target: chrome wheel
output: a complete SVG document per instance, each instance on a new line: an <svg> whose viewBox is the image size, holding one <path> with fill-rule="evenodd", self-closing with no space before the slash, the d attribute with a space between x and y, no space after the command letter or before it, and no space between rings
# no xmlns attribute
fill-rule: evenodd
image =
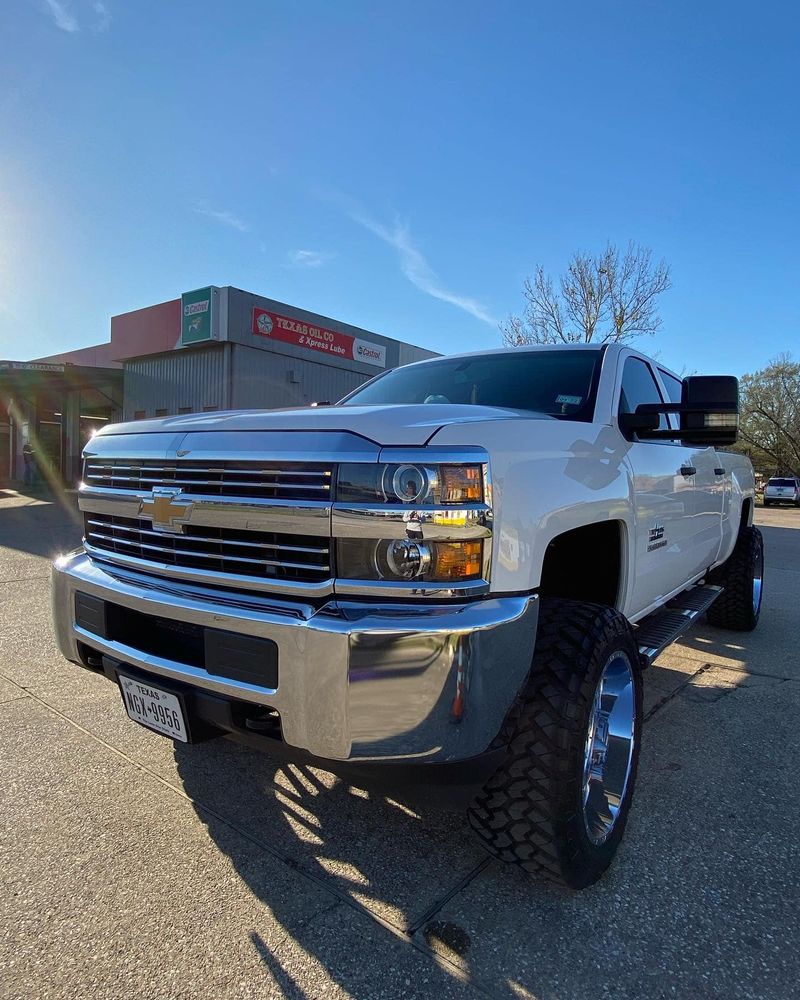
<svg viewBox="0 0 800 1000"><path fill-rule="evenodd" d="M603 843L612 832L624 798L631 770L636 729L633 668L627 655L618 649L608 659L598 683L589 717L584 754L582 800L584 823L590 840L597 845Z"/></svg>
<svg viewBox="0 0 800 1000"><path fill-rule="evenodd" d="M757 616L760 609L762 597L764 562L763 544L759 544L757 550L753 574L752 600L753 614Z"/></svg>

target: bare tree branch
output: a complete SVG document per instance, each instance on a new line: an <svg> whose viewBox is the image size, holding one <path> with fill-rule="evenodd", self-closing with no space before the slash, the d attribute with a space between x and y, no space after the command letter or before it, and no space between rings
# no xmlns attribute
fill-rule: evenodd
<svg viewBox="0 0 800 1000"><path fill-rule="evenodd" d="M525 304L523 316L511 315L500 327L506 346L601 341L627 341L642 335L656 333L662 324L657 309L657 298L671 286L669 269L664 260L653 263L651 250L631 241L622 255L610 242L600 254L595 255L580 251L574 253L558 283L558 292L540 264L536 267L533 278L526 279L523 288Z"/></svg>

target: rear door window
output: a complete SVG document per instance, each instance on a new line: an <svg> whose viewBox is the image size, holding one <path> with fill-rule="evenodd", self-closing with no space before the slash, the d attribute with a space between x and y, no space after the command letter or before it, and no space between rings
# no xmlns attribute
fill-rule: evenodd
<svg viewBox="0 0 800 1000"><path fill-rule="evenodd" d="M659 372L663 386L666 392L669 401L675 403L680 403L682 399L682 381L670 373L659 367ZM678 414L669 414L669 421L673 429L680 429L680 418Z"/></svg>
<svg viewBox="0 0 800 1000"><path fill-rule="evenodd" d="M676 377L667 372L663 369L659 369L664 387L670 402L680 403L682 398L682 381Z"/></svg>

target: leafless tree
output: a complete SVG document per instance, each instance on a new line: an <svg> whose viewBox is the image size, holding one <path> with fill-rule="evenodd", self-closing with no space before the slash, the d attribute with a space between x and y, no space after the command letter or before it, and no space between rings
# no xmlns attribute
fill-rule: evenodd
<svg viewBox="0 0 800 1000"><path fill-rule="evenodd" d="M774 474L800 475L800 363L789 354L784 353L775 358L766 368L743 377L740 383L740 418L739 449L749 454L757 470Z"/></svg>
<svg viewBox="0 0 800 1000"><path fill-rule="evenodd" d="M526 308L521 316L512 315L500 326L506 346L513 347L529 344L550 344L598 341L628 341L642 335L656 333L662 324L657 308L658 297L671 286L669 267L664 260L653 262L652 251L631 241L623 253L610 242L601 254L596 255L580 251L573 255L564 274L559 278L557 287L541 265L537 266L532 278L527 278L523 287Z"/></svg>

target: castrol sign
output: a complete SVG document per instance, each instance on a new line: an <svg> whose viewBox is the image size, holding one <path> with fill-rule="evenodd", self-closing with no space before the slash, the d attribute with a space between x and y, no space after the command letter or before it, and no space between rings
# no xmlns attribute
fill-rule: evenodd
<svg viewBox="0 0 800 1000"><path fill-rule="evenodd" d="M353 336L321 327L255 307L253 310L251 331L253 335L267 337L271 339L306 349L320 352L331 356L355 361L382 368L386 367L386 346L362 340Z"/></svg>

